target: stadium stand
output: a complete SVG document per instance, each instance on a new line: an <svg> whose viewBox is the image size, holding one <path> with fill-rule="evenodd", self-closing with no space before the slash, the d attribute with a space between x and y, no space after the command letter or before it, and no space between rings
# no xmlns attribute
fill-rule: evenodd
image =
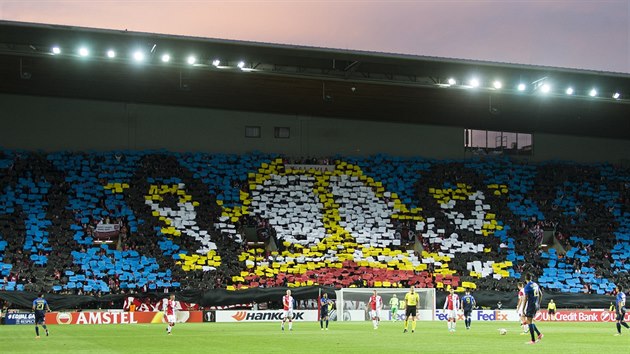
<svg viewBox="0 0 630 354"><path fill-rule="evenodd" d="M630 174L628 169L605 164L585 165L563 162L532 163L500 157L475 158L464 160L439 160L385 156L341 157L295 162L285 157L258 153L235 155L156 151L46 154L2 149L0 163L0 290L45 290L59 293L96 294L194 289L322 285L341 287L399 287L474 288L486 290L511 290L523 271L535 271L543 288L568 293L610 294L616 282L627 282L630 265ZM246 233L254 228L254 241Z"/></svg>

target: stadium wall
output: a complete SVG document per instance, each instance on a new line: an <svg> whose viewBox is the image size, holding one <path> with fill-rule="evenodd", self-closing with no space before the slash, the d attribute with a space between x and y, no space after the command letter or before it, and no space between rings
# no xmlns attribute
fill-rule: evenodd
<svg viewBox="0 0 630 354"><path fill-rule="evenodd" d="M625 164L630 157L630 141L626 140L597 138L591 137L566 136L540 133L534 135L534 140L535 157L537 161L552 160L566 160L590 162L593 161L607 161L615 163L621 162L625 159Z"/></svg>
<svg viewBox="0 0 630 354"><path fill-rule="evenodd" d="M453 127L381 122L221 110L33 96L0 94L1 119L0 126L0 147L49 151L68 150L126 150L165 149L175 151L195 151L237 153L256 151L285 154L291 156L368 155L382 153L400 156L418 156L434 158L462 158L466 156L463 146L463 127ZM562 159L587 162L594 161L618 162L630 155L630 141L545 134L534 134L534 160ZM261 138L245 138L245 126L260 126ZM289 127L290 138L275 138L274 127Z"/></svg>
<svg viewBox="0 0 630 354"><path fill-rule="evenodd" d="M239 153L255 151L286 154L292 156L364 155L384 153L395 155L429 156L439 158L461 158L463 154L461 129L457 128L322 118L302 116L138 104L14 95L0 95L0 105L3 109L0 133L0 143L3 147L45 151L72 150L165 149L175 151L197 151ZM261 126L261 138L245 138L245 126ZM274 138L274 127L289 127L290 139Z"/></svg>
<svg viewBox="0 0 630 354"><path fill-rule="evenodd" d="M254 302L260 303L280 300L288 288L284 287L271 287L269 288L251 288L243 290L231 291L224 289L198 290L187 290L175 293L177 300L187 303L192 303L202 306L225 306L247 304ZM170 293L144 293L108 294L97 297L85 295L59 294L52 293L45 296L52 310L79 308L85 309L104 308L108 304L123 301L130 296L139 299L149 299L155 302L168 297ZM609 295L561 293L546 292L540 308L545 309L550 299L563 308L608 308L614 297ZM478 306L494 309L500 301L504 309L516 308L517 298L513 291L507 292L488 290L481 290L473 292ZM30 309L33 301L38 294L34 292L13 291L0 291L0 299L10 302L14 308ZM326 292L331 299L336 299L337 295L334 288L322 286L312 286L308 287L291 287L293 297L298 300L317 298L320 294ZM437 308L441 308L445 301L447 292L436 292L436 302ZM362 301L366 301L369 297L363 297Z"/></svg>

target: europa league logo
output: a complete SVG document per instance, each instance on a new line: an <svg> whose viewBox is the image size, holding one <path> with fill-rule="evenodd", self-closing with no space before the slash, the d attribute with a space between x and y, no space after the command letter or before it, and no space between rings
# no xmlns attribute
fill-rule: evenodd
<svg viewBox="0 0 630 354"><path fill-rule="evenodd" d="M72 313L60 312L56 314L56 320L58 324L70 324L72 321Z"/></svg>

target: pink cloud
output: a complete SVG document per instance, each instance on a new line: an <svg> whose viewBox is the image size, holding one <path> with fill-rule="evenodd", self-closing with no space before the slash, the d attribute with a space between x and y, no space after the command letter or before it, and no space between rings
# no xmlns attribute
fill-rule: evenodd
<svg viewBox="0 0 630 354"><path fill-rule="evenodd" d="M619 0L594 2L552 1L285 1L47 1L0 2L0 16L6 20L49 23L206 37L365 50L531 64L630 72L629 36L630 30L628 2Z"/></svg>

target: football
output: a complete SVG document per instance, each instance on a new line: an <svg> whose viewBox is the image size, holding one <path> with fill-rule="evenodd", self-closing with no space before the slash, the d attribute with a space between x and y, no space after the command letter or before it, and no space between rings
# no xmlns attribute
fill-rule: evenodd
<svg viewBox="0 0 630 354"><path fill-rule="evenodd" d="M506 335L507 333L507 329L503 328L499 329L499 334L502 335Z"/></svg>

